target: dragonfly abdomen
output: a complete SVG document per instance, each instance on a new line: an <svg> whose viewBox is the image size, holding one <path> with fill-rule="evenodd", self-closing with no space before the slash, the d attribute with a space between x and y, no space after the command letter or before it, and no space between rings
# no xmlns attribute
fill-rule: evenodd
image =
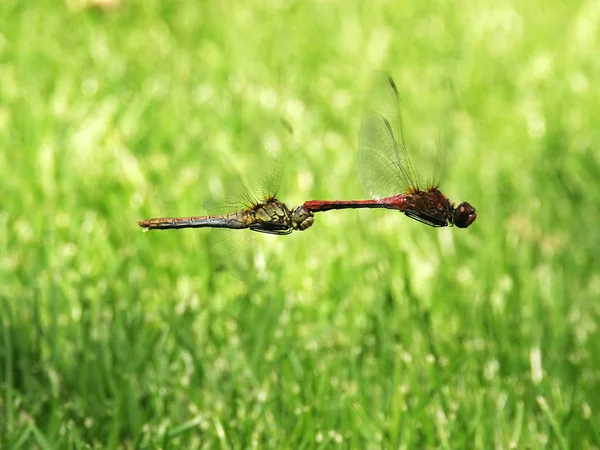
<svg viewBox="0 0 600 450"><path fill-rule="evenodd" d="M378 208L402 210L410 204L410 195L396 195L398 196L380 199L359 200L337 201L317 201L319 200L308 201L303 204L303 207L309 211L314 212L322 212L332 210L350 209L371 208Z"/></svg>
<svg viewBox="0 0 600 450"><path fill-rule="evenodd" d="M218 216L199 216L187 217L165 218L154 218L138 222L139 226L148 230L160 230L190 228L203 228L207 227L214 228L221 228L240 229L247 228L250 224L241 220L239 214L237 212Z"/></svg>
<svg viewBox="0 0 600 450"><path fill-rule="evenodd" d="M373 200L344 201L326 201L315 200L304 202L303 207L307 210L313 212L323 212L333 210L367 208L379 208L384 207Z"/></svg>

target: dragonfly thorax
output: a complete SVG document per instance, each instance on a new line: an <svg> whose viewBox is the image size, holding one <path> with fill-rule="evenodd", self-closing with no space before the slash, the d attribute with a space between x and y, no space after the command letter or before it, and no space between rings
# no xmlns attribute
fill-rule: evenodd
<svg viewBox="0 0 600 450"><path fill-rule="evenodd" d="M309 211L302 207L296 208L293 212L282 202L275 198L271 198L264 202L256 205L251 209L247 219L250 230L266 233L282 235L289 234L294 230L298 230L302 231L308 228L312 225L314 220L312 212Z"/></svg>
<svg viewBox="0 0 600 450"><path fill-rule="evenodd" d="M445 227L453 224L453 205L436 187L428 190L418 190L406 196L406 206L399 208L406 216L433 227Z"/></svg>

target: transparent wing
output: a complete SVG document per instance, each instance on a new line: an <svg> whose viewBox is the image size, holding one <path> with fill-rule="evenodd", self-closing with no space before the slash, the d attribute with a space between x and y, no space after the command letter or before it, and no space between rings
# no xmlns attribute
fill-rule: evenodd
<svg viewBox="0 0 600 450"><path fill-rule="evenodd" d="M406 192L419 187L416 175L408 156L404 142L398 93L392 78L384 72L378 71L372 75L371 87L366 98L365 107L359 138L358 153L358 163L359 177L364 187L373 198L382 198Z"/></svg>
<svg viewBox="0 0 600 450"><path fill-rule="evenodd" d="M428 167L429 171L426 173L417 172L417 178L420 182L424 181L426 188L438 188L442 182L445 174L445 169L447 166L447 146L443 144L443 140L440 135L434 143L428 143L421 146L419 153L423 161L419 161L423 167Z"/></svg>
<svg viewBox="0 0 600 450"><path fill-rule="evenodd" d="M234 148L225 150L221 155L225 166L225 173L222 180L215 182L215 188L211 190L213 194L205 206L209 214L221 214L252 207L265 202L278 194L285 161L291 148L291 134L289 130L272 117L269 121L263 118L257 118L257 125L240 132L244 144L233 144ZM232 230L212 229L208 243L218 266L236 278L243 280L266 264L261 244L264 240L255 231L269 233L268 227L264 230L259 229Z"/></svg>
<svg viewBox="0 0 600 450"><path fill-rule="evenodd" d="M366 97L364 106L367 111L371 111L377 113L388 121L390 125L393 138L400 145L404 143L400 106L399 103L399 95L394 81L385 71L374 71L371 76L370 83L370 87Z"/></svg>
<svg viewBox="0 0 600 450"><path fill-rule="evenodd" d="M244 144L233 144L234 148L223 151L221 155L224 166L223 170L225 174L221 179L215 180L210 199L204 205L212 213L223 213L246 208L262 203L269 199L277 196L280 186L282 174L284 170L284 160L289 156L288 152L291 145L291 136L288 130L274 120L267 124L262 121L259 130L256 126L251 129L247 129L240 138Z"/></svg>
<svg viewBox="0 0 600 450"><path fill-rule="evenodd" d="M254 204L262 202L271 198L276 197L279 191L284 165L284 154L288 149L286 131L277 126L272 129L267 130L261 133L259 140L256 144L259 151L260 157L255 160L255 164L251 168L246 177L251 195L250 201Z"/></svg>

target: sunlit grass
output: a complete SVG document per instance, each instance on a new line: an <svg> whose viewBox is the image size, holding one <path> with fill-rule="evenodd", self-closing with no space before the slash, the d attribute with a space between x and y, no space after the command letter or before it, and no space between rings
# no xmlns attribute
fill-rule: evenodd
<svg viewBox="0 0 600 450"><path fill-rule="evenodd" d="M56 2L8 2L0 4L0 431L4 448L230 448L303 448L339 446L362 448L598 448L599 373L599 198L597 61L599 9L596 2L528 4L421 3L251 2L188 2L130 1L111 11L67 9ZM257 236L252 263L223 265L208 230L142 233L135 222L146 217L200 214L205 203L239 181L232 167L262 167L255 138L282 117L294 127L278 197L293 207L308 199L364 198L356 173L356 147L363 99L371 70L380 68L393 75L402 97L407 140L413 150L441 139L447 147L448 163L442 189L455 202L468 201L478 209L478 220L468 229L433 230L390 211L344 211L318 214L313 228L284 237Z"/></svg>

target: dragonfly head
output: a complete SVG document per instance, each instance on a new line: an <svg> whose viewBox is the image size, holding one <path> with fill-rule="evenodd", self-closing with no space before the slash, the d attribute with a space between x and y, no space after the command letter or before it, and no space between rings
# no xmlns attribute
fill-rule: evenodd
<svg viewBox="0 0 600 450"><path fill-rule="evenodd" d="M453 222L457 227L462 228L466 228L475 221L477 217L476 210L468 202L463 202L457 206L454 210L453 215Z"/></svg>
<svg viewBox="0 0 600 450"><path fill-rule="evenodd" d="M296 230L303 231L313 225L314 219L313 213L307 209L303 206L299 206L293 211L292 216L292 228Z"/></svg>

